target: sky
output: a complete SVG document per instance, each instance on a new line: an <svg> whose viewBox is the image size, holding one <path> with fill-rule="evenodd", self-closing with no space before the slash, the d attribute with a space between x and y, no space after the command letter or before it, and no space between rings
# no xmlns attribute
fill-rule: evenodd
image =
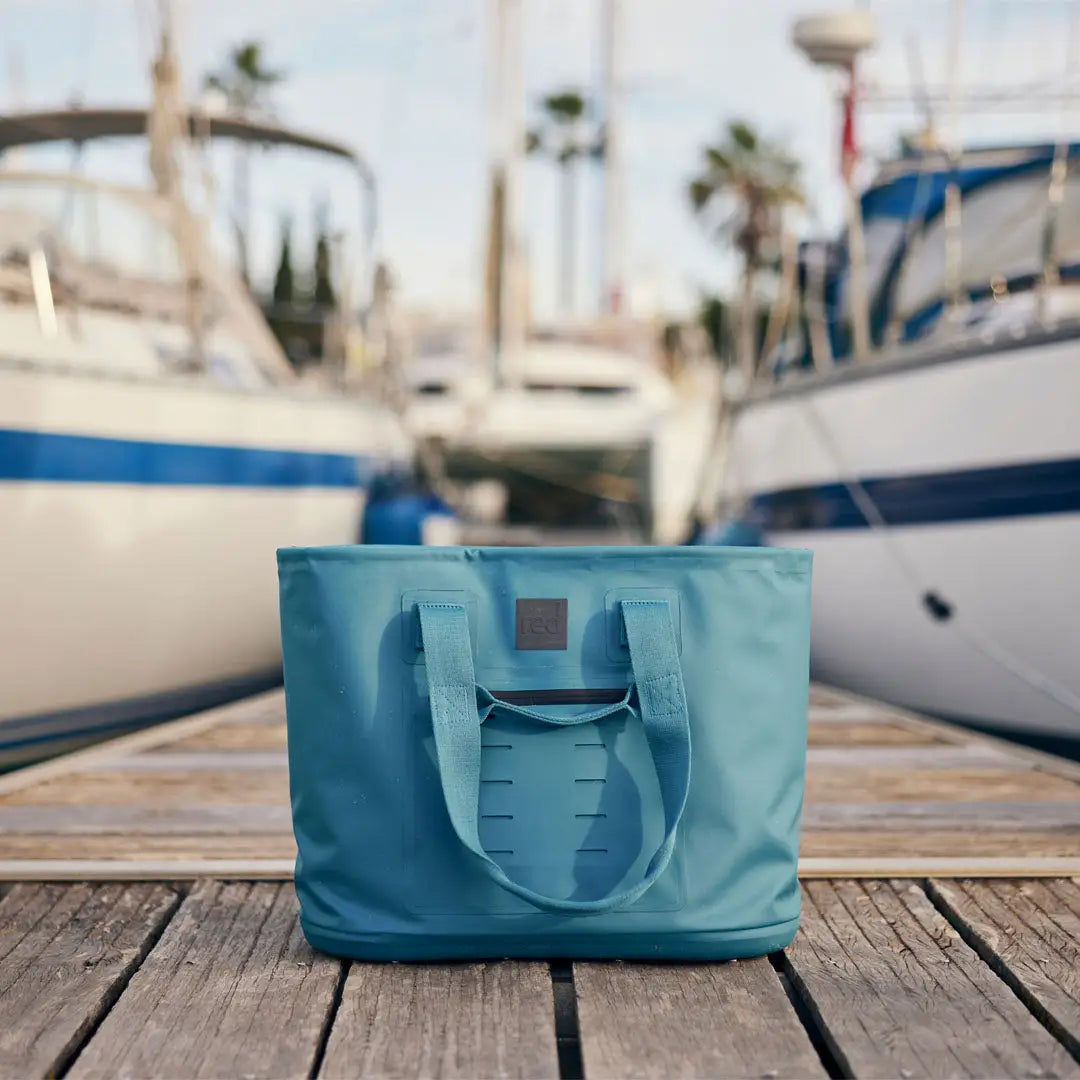
<svg viewBox="0 0 1080 1080"><path fill-rule="evenodd" d="M396 273L402 301L410 307L448 313L475 310L480 296L490 135L487 93L487 0L173 0L184 82L196 98L204 73L221 63L231 45L250 38L262 42L268 64L287 75L272 97L280 121L343 141L359 149L375 169L380 190L378 249ZM791 46L791 24L799 14L852 5L830 0L620 0L622 35L621 67L627 293L635 312L676 315L693 309L702 293L731 288L734 260L705 236L687 207L686 188L704 145L735 117L748 120L800 158L809 204L800 228L806 233L835 230L841 217L836 83ZM151 0L1 0L0 100L6 108L54 106L76 100L101 104L145 104L157 15ZM1077 50L1080 0L965 0L956 68L958 86L1021 86L1062 78ZM354 238L359 229L359 194L346 167L288 152L257 153L255 166L253 260L257 279L273 275L283 217L292 218L296 266L309 264L316 207L327 202L333 227ZM599 85L599 0L523 0L525 107L533 120L541 94L566 87L592 90ZM911 91L914 54L928 86L946 85L951 0L864 0L879 25L879 44L861 68L868 98L884 88ZM534 311L541 320L554 314L557 281L558 189L554 166L535 159L525 164L521 198ZM1080 135L1079 106L963 115L958 134L967 143ZM580 176L576 314L594 313L599 292L599 173L585 165ZM899 132L916 126L918 111L910 104L888 110L868 106L858 123L864 180L893 149ZM102 146L84 156L86 171L140 183L146 176L144 150ZM227 205L231 189L231 150L221 146L212 159L218 202ZM65 165L71 158L67 147L27 155L21 164ZM938 108L939 125L948 135L951 119Z"/></svg>

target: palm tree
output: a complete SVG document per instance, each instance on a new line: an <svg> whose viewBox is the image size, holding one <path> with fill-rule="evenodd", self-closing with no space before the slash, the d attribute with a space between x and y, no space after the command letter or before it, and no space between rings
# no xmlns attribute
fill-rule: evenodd
<svg viewBox="0 0 1080 1080"><path fill-rule="evenodd" d="M754 307L754 286L758 274L781 241L784 208L805 201L799 182L800 164L782 146L761 138L747 122L735 121L728 124L721 143L703 147L703 171L689 183L688 193L692 208L712 237L733 245L742 257L742 269L736 350L737 363L748 376L754 374L757 326Z"/></svg>
<svg viewBox="0 0 1080 1080"><path fill-rule="evenodd" d="M560 308L564 316L571 315L575 293L576 215L576 161L582 156L603 157L603 137L595 131L583 131L583 122L590 111L590 105L581 92L570 89L547 95L541 101L543 116L542 126L529 132L527 136L528 153L543 153L557 164L562 174L560 205L561 229L560 253L556 268L556 293L560 298Z"/></svg>
<svg viewBox="0 0 1080 1080"><path fill-rule="evenodd" d="M273 299L275 306L280 306L284 308L291 307L295 301L295 279L292 265L291 242L291 220L287 217L283 217L281 224L281 248L279 262L275 277L273 288Z"/></svg>
<svg viewBox="0 0 1080 1080"><path fill-rule="evenodd" d="M262 47L260 42L249 40L232 49L226 62L218 71L207 74L204 80L205 87L224 95L229 111L236 116L246 119L271 113L268 90L282 81L285 72L264 68ZM249 144L238 141L235 151L233 224L237 242L239 270L245 282L249 282L248 247L250 224L250 167Z"/></svg>
<svg viewBox="0 0 1080 1080"><path fill-rule="evenodd" d="M312 300L315 306L323 308L333 307L336 297L332 279L332 263L330 241L325 225L320 225L316 240L314 264Z"/></svg>

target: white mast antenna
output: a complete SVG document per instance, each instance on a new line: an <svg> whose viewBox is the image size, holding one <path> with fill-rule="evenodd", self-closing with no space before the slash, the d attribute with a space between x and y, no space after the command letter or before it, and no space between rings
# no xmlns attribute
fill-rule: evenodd
<svg viewBox="0 0 1080 1080"><path fill-rule="evenodd" d="M624 253L620 97L621 90L619 66L619 0L602 0L602 28L604 92L603 163L604 188L603 199L602 313L617 317L625 307L623 268Z"/></svg>
<svg viewBox="0 0 1080 1080"><path fill-rule="evenodd" d="M944 210L946 297L949 312L954 318L962 302L962 223L961 208L962 198L957 176L962 157L959 106L959 67L960 49L963 26L963 0L951 0L947 64L948 83L947 104L948 140L947 144L950 175L946 188Z"/></svg>

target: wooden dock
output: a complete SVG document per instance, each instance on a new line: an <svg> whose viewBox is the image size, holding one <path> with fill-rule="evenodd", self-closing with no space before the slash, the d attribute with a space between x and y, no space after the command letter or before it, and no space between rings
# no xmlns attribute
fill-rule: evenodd
<svg viewBox="0 0 1080 1080"><path fill-rule="evenodd" d="M1080 1076L1080 766L817 687L812 697L804 857L804 918L796 943L783 955L729 964L529 963L414 965L346 964L311 952L296 924L281 694L273 693L147 731L0 779L0 1077L58 1076L87 1077L553 1077Z"/></svg>

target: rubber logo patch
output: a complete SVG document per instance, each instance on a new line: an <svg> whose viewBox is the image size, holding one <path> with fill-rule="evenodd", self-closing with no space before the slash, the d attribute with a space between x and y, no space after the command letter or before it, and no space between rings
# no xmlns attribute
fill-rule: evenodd
<svg viewBox="0 0 1080 1080"><path fill-rule="evenodd" d="M568 599L520 598L516 600L516 650L567 650L567 623Z"/></svg>

